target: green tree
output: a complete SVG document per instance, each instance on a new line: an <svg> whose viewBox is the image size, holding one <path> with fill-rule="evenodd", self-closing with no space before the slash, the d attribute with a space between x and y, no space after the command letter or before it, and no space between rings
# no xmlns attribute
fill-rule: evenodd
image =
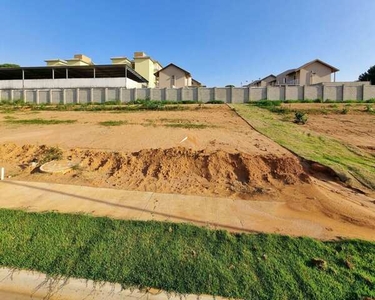
<svg viewBox="0 0 375 300"><path fill-rule="evenodd" d="M359 76L359 81L370 81L373 86L375 83L375 65L371 67L367 70L367 71Z"/></svg>
<svg viewBox="0 0 375 300"><path fill-rule="evenodd" d="M0 68L18 68L21 67L17 64L7 63L3 63L5 64L0 64Z"/></svg>

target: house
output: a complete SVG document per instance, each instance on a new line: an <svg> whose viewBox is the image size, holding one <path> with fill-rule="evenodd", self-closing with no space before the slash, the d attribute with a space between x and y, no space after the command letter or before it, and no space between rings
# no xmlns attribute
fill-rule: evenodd
<svg viewBox="0 0 375 300"><path fill-rule="evenodd" d="M271 86L275 85L276 81L276 76L272 74L269 75L261 79L254 81L247 85L245 86L248 87L262 87Z"/></svg>
<svg viewBox="0 0 375 300"><path fill-rule="evenodd" d="M196 80L192 78L191 73L183 69L172 63L156 72L155 75L158 79L158 88L177 88L197 86L201 86L201 83Z"/></svg>
<svg viewBox="0 0 375 300"><path fill-rule="evenodd" d="M95 65L90 58L82 54L77 54L71 59L52 59L46 60L47 66L8 68L2 68L0 72L0 89L19 89L58 88L92 88L96 87L107 88L121 87L128 88L137 88L148 87L149 81L132 68L132 64L124 63L105 65Z"/></svg>
<svg viewBox="0 0 375 300"><path fill-rule="evenodd" d="M45 61L47 64L47 66L85 66L94 65L94 64L90 58L82 54L78 54L74 55L74 58L70 59L62 60L64 59L53 59L45 60Z"/></svg>
<svg viewBox="0 0 375 300"><path fill-rule="evenodd" d="M154 88L157 84L157 79L154 73L162 69L162 65L157 61L153 59L144 52L134 52L134 56L133 60L130 60L126 57L111 57L112 64L123 64L127 65L132 68L148 81L148 88Z"/></svg>
<svg viewBox="0 0 375 300"><path fill-rule="evenodd" d="M281 73L276 76L276 85L312 85L322 83L328 83L332 81L332 72L334 75L334 83L335 81L335 73L340 70L318 59L315 59L295 69L290 69Z"/></svg>

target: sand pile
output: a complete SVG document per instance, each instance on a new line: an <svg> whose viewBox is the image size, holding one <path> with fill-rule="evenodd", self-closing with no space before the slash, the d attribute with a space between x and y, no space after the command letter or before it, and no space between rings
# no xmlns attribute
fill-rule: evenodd
<svg viewBox="0 0 375 300"><path fill-rule="evenodd" d="M38 161L51 148L44 146L26 145L21 147L13 144L5 144L0 147L0 161L11 163L23 166L22 170L17 176L24 179L26 175L30 179L80 184L136 190L155 191L163 193L175 193L205 195L230 196L234 195L246 199L255 194L274 194L286 185L310 182L309 178L296 158L291 156L276 156L271 154L261 155L251 155L244 153L229 153L221 150L210 152L203 150L197 151L180 147L165 149L147 149L136 152L105 152L93 150L75 149L64 151L64 158L81 161L80 167L67 174L49 176L36 173L28 165L33 161Z"/></svg>

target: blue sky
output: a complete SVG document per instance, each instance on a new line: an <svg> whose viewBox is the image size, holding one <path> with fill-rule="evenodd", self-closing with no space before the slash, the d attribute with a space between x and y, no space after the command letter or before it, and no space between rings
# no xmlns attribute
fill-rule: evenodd
<svg viewBox="0 0 375 300"><path fill-rule="evenodd" d="M337 77L337 81L356 80L359 74L375 64L375 0L304 0L262 1L240 0L172 0L104 1L90 0L40 1L0 0L1 21L0 32L0 63L11 62L26 66L44 65L44 60L51 58L69 58L79 52L91 57L96 64L110 63L110 56L133 56L133 51L143 51L159 61L164 65L172 62L190 71L196 79L209 86L222 86L228 84L240 85L272 73L277 74L287 69L297 67L312 59L319 58L340 69Z"/></svg>

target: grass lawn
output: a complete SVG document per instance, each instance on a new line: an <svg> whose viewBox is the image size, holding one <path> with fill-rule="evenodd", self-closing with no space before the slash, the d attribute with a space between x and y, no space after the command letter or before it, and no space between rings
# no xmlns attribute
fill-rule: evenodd
<svg viewBox="0 0 375 300"><path fill-rule="evenodd" d="M322 164L330 167L337 172L341 179L348 182L351 186L360 186L361 183L371 189L375 190L375 172L374 167L375 161L374 157L370 156L359 149L351 147L333 138L316 133L307 129L303 126L292 123L289 120L283 121L286 115L273 113L269 110L278 110L278 107L264 109L254 105L244 104L235 104L230 106L232 107L257 130L268 137L297 154L306 159L318 162Z"/></svg>
<svg viewBox="0 0 375 300"><path fill-rule="evenodd" d="M183 293L204 293L232 297L251 299L361 299L367 297L375 297L375 243L357 240L323 242L307 238L293 238L285 236L265 234L230 234L225 231L215 231L190 225L159 222L112 220L108 218L97 218L86 215L75 215L52 213L30 213L12 210L0 209L0 265L24 269L36 270L52 275L59 275L120 283L124 286L151 287Z"/></svg>

